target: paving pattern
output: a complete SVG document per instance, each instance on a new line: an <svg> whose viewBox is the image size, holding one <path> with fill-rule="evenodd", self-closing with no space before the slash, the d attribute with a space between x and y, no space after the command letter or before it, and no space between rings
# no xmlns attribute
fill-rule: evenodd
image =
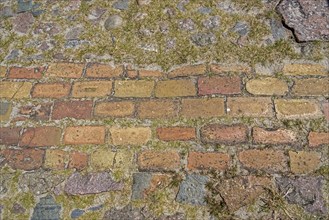
<svg viewBox="0 0 329 220"><path fill-rule="evenodd" d="M20 0L16 1L0 0L0 134L0 219L55 219L108 219L119 220L152 219L156 220L215 219L326 219L329 207L329 59L327 1L284 0L280 1L260 0L245 1L233 0L201 2L185 0L176 1L132 0L103 1L91 0L53 1Z"/></svg>

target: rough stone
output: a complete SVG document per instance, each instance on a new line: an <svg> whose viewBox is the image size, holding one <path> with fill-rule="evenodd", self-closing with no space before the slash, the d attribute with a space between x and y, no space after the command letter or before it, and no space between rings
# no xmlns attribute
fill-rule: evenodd
<svg viewBox="0 0 329 220"><path fill-rule="evenodd" d="M295 35L298 41L313 41L318 40L329 41L329 30L328 26L329 8L329 2L326 0L318 0L314 1L302 0L282 0L278 6L277 9L282 16L286 25L294 30L293 32Z"/></svg>
<svg viewBox="0 0 329 220"><path fill-rule="evenodd" d="M289 203L301 205L306 211L313 213L317 213L324 214L328 212L324 201L322 192L323 182L322 177L295 177L297 178L289 177L281 177L276 179L276 183L278 187L282 194Z"/></svg>
<svg viewBox="0 0 329 220"><path fill-rule="evenodd" d="M137 219L135 220L141 219L139 220L145 219L145 217L141 211L140 209L132 207L130 204L124 207L125 208L119 209L111 208L110 210L106 211L103 217L103 220L108 220L129 219Z"/></svg>
<svg viewBox="0 0 329 220"><path fill-rule="evenodd" d="M15 202L12 207L11 212L15 214L24 214L26 211L26 209L21 205L20 204Z"/></svg>
<svg viewBox="0 0 329 220"><path fill-rule="evenodd" d="M144 197L144 192L149 186L152 176L150 173L134 173L133 176L132 197L131 195L132 200L141 199L145 198Z"/></svg>
<svg viewBox="0 0 329 220"><path fill-rule="evenodd" d="M180 184L179 191L176 198L176 201L195 205L205 205L205 195L206 191L205 190L205 186L208 180L208 177L199 175L197 174L190 174L188 175L187 175L185 180Z"/></svg>
<svg viewBox="0 0 329 220"><path fill-rule="evenodd" d="M74 209L71 213L71 215L70 215L72 219L74 219L78 218L84 214L86 212L84 210L78 209Z"/></svg>
<svg viewBox="0 0 329 220"><path fill-rule="evenodd" d="M270 24L272 35L274 39L274 40L278 40L285 39L287 35L286 34L286 30L282 24L279 20L271 18L273 19L270 20Z"/></svg>
<svg viewBox="0 0 329 220"><path fill-rule="evenodd" d="M83 175L77 172L71 175L67 180L64 189L67 194L73 195L77 195L92 194L104 192L111 191L121 190L123 187L123 183L113 181L113 180L110 174L106 172L92 173L86 174L88 175Z"/></svg>
<svg viewBox="0 0 329 220"><path fill-rule="evenodd" d="M213 17L209 17L209 18L204 20L202 23L205 28L210 29L214 29L219 27L220 25L220 20L218 16L211 16Z"/></svg>
<svg viewBox="0 0 329 220"><path fill-rule="evenodd" d="M130 0L120 0L116 1L113 5L112 4L113 8L120 10L127 10L129 8L129 4Z"/></svg>
<svg viewBox="0 0 329 220"><path fill-rule="evenodd" d="M14 174L6 173L0 173L0 196L6 195L6 194L11 186L13 178L14 178ZM0 208L1 210L1 206ZM0 216L1 218L1 214Z"/></svg>
<svg viewBox="0 0 329 220"><path fill-rule="evenodd" d="M233 31L240 35L241 36L245 36L249 33L249 29L250 29L247 23L243 22L239 22L241 21L237 22L233 28Z"/></svg>
<svg viewBox="0 0 329 220"><path fill-rule="evenodd" d="M9 119L12 107L11 103L7 102L0 102L0 121L5 121Z"/></svg>
<svg viewBox="0 0 329 220"><path fill-rule="evenodd" d="M118 15L111 15L113 16L109 16L106 20L104 24L104 28L107 30L109 30L117 28L121 26L123 22L123 19Z"/></svg>
<svg viewBox="0 0 329 220"><path fill-rule="evenodd" d="M214 44L216 42L216 38L215 34L211 33L197 33L192 35L191 38L192 41L195 45L200 46L206 46L212 44Z"/></svg>
<svg viewBox="0 0 329 220"><path fill-rule="evenodd" d="M40 202L35 206L31 220L45 220L43 219L52 220L59 220L60 218L60 216L61 206L55 202L54 198L50 195L45 196L47 197L40 198Z"/></svg>
<svg viewBox="0 0 329 220"><path fill-rule="evenodd" d="M31 13L21 13L23 14L18 14L14 20L14 30L20 33L26 34L32 25L35 19Z"/></svg>
<svg viewBox="0 0 329 220"><path fill-rule="evenodd" d="M178 25L181 30L190 31L194 30L195 26L195 24L192 19L188 18L187 19L183 19L178 22Z"/></svg>
<svg viewBox="0 0 329 220"><path fill-rule="evenodd" d="M3 7L0 11L0 17L4 18L11 17L13 16L13 12L11 7L10 6L7 6Z"/></svg>

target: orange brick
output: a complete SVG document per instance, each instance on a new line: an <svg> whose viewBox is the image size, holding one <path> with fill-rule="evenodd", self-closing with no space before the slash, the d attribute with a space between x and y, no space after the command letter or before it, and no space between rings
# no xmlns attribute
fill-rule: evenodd
<svg viewBox="0 0 329 220"><path fill-rule="evenodd" d="M74 127L67 127L65 131L64 138L64 144L74 145L87 144L104 144L105 142L105 127L103 126L76 126Z"/></svg>
<svg viewBox="0 0 329 220"><path fill-rule="evenodd" d="M84 67L84 64L72 63L52 63L54 64L50 64L47 70L46 75L50 77L71 78L80 78L82 75Z"/></svg>
<svg viewBox="0 0 329 220"><path fill-rule="evenodd" d="M288 91L288 86L286 82L282 80L275 78L269 77L265 77L267 78L255 79L249 80L246 84L246 90L250 93L254 95L283 95L287 93Z"/></svg>
<svg viewBox="0 0 329 220"><path fill-rule="evenodd" d="M180 113L181 116L189 118L205 118L216 117L225 115L224 106L224 99L222 98L212 98L208 99L202 98L199 98L195 99L183 99L182 102L182 107Z"/></svg>
<svg viewBox="0 0 329 220"><path fill-rule="evenodd" d="M47 169L61 170L65 169L65 163L67 160L68 155L67 154L65 151L61 150L46 150L46 153L44 167Z"/></svg>
<svg viewBox="0 0 329 220"><path fill-rule="evenodd" d="M138 154L138 156L137 165L138 163L139 170L154 171L174 171L180 168L180 158L179 154L175 151L144 151Z"/></svg>
<svg viewBox="0 0 329 220"><path fill-rule="evenodd" d="M27 128L25 132L23 133L22 138L19 145L22 146L38 147L51 146L55 146L60 144L61 133L61 129L57 127L47 126L49 127L44 126L46 127Z"/></svg>
<svg viewBox="0 0 329 220"><path fill-rule="evenodd" d="M260 128L256 127L254 128L253 129L253 142L257 144L291 144L295 142L296 140L296 133L292 131L283 129L271 130L267 130Z"/></svg>
<svg viewBox="0 0 329 220"><path fill-rule="evenodd" d="M308 136L309 146L312 147L318 147L324 145L329 145L329 133L323 132L310 132Z"/></svg>
<svg viewBox="0 0 329 220"><path fill-rule="evenodd" d="M160 140L169 141L182 140L180 141L194 140L196 137L196 133L195 128L187 127L168 127L164 128L157 128L157 135Z"/></svg>
<svg viewBox="0 0 329 220"><path fill-rule="evenodd" d="M300 64L296 63L294 64L286 64L283 69L283 73L286 75L294 75L292 76L301 75L328 75L328 70L324 65L318 64Z"/></svg>
<svg viewBox="0 0 329 220"><path fill-rule="evenodd" d="M223 170L227 169L229 165L231 160L229 155L224 153L206 152L190 152L188 156L188 160L187 169L190 170L207 170L211 169L218 170Z"/></svg>
<svg viewBox="0 0 329 220"><path fill-rule="evenodd" d="M150 128L148 127L136 127L122 128L118 128L112 127L114 128L110 128L110 132L113 145L142 145L147 143L151 138L152 133Z"/></svg>
<svg viewBox="0 0 329 220"><path fill-rule="evenodd" d="M104 64L100 64L94 63L96 64L88 64L86 70L86 77L95 78L112 78L119 77L122 75L123 71L123 67L121 66L114 67L114 66Z"/></svg>
<svg viewBox="0 0 329 220"><path fill-rule="evenodd" d="M202 141L208 143L218 143L231 144L244 143L248 141L248 129L246 126L240 125L227 126L218 124L211 124L203 127L200 132L201 134Z"/></svg>
<svg viewBox="0 0 329 220"><path fill-rule="evenodd" d="M75 82L73 86L72 95L72 97L78 98L89 97L105 97L111 95L112 87L112 81L85 81L83 82Z"/></svg>
<svg viewBox="0 0 329 220"><path fill-rule="evenodd" d="M291 172L295 173L296 174L306 174L316 170L318 167L319 169L321 155L319 153L315 152L298 151L298 152L289 151L290 163Z"/></svg>
<svg viewBox="0 0 329 220"><path fill-rule="evenodd" d="M185 79L183 80L171 80L161 81L157 82L157 84L155 88L155 96L158 97L171 97L188 96L192 96L196 95L196 90L195 83L193 80Z"/></svg>
<svg viewBox="0 0 329 220"><path fill-rule="evenodd" d="M143 78L146 77L144 78L150 77L154 77L159 78L163 77L164 74L161 71L157 70L150 70L142 69L144 70L139 70L138 73L139 73L139 77Z"/></svg>
<svg viewBox="0 0 329 220"><path fill-rule="evenodd" d="M28 82L13 82L3 81L1 82L0 83L0 87L1 91L0 94L0 98L17 99L29 98L31 89L32 87L32 83Z"/></svg>
<svg viewBox="0 0 329 220"><path fill-rule="evenodd" d="M193 65L183 66L175 69L168 73L168 77L170 78L184 76L201 75L205 73L206 71L206 65L200 64L202 65Z"/></svg>
<svg viewBox="0 0 329 220"><path fill-rule="evenodd" d="M70 92L71 86L69 83L39 83L35 85L32 92L32 97L35 98L63 98L68 96Z"/></svg>
<svg viewBox="0 0 329 220"><path fill-rule="evenodd" d="M227 114L231 116L238 116L257 117L272 117L273 115L273 107L272 103L271 98L259 98L239 97L231 97L233 98L228 98L227 105Z"/></svg>
<svg viewBox="0 0 329 220"><path fill-rule="evenodd" d="M70 159L68 167L71 169L74 168L78 170L81 170L87 167L88 165L88 155L85 153L75 151L70 154Z"/></svg>
<svg viewBox="0 0 329 220"><path fill-rule="evenodd" d="M139 103L137 109L137 113L138 117L142 119L146 119L169 118L176 117L178 113L178 103L174 101L166 100L153 100L149 101L143 101Z"/></svg>
<svg viewBox="0 0 329 220"><path fill-rule="evenodd" d="M217 77L203 77L199 78L198 83L198 91L200 95L219 94L240 94L241 92L241 78L237 76L233 76L229 77L230 76L221 77L215 76Z"/></svg>
<svg viewBox="0 0 329 220"><path fill-rule="evenodd" d="M240 64L234 65L220 65L214 64L210 66L210 70L211 72L216 74L227 73L232 73L230 72L237 73L247 73L247 74L251 73L251 68L249 66L243 65L238 65Z"/></svg>
<svg viewBox="0 0 329 220"><path fill-rule="evenodd" d="M96 116L111 117L128 117L133 115L135 107L134 108L134 103L130 101L113 101L109 102L101 102L96 104L94 113Z"/></svg>
<svg viewBox="0 0 329 220"><path fill-rule="evenodd" d="M61 102L55 102L53 109L52 115L52 119L55 120L66 118L66 117L80 119L90 119L93 106L93 102L91 101L63 101Z"/></svg>
<svg viewBox="0 0 329 220"><path fill-rule="evenodd" d="M154 81L138 80L130 80L126 81L115 81L115 92L114 96L119 97L151 97L153 91L154 85Z"/></svg>
<svg viewBox="0 0 329 220"><path fill-rule="evenodd" d="M9 70L8 78L17 79L38 79L42 78L43 75L42 75L46 67L25 68L27 67L11 67Z"/></svg>
<svg viewBox="0 0 329 220"><path fill-rule="evenodd" d="M329 100L327 101L322 103L322 106L325 118L326 118L327 122L329 122Z"/></svg>
<svg viewBox="0 0 329 220"><path fill-rule="evenodd" d="M311 100L299 99L292 99L288 100L284 99L278 99L274 101L277 114L277 118L282 119L282 118L287 119L311 118L317 118L322 116L322 114L320 110L319 105L316 101Z"/></svg>
<svg viewBox="0 0 329 220"><path fill-rule="evenodd" d="M297 79L295 80L295 84L292 91L293 94L299 96L329 96L329 80L328 78L322 79L310 78L308 79Z"/></svg>
<svg viewBox="0 0 329 220"><path fill-rule="evenodd" d="M270 171L285 171L287 168L287 160L285 156L283 151L266 149L262 150L252 149L254 150L246 150L239 153L238 157L241 163L245 166L249 168Z"/></svg>
<svg viewBox="0 0 329 220"><path fill-rule="evenodd" d="M14 169L18 169L30 171L28 170L34 170L39 168L42 166L44 155L45 154L44 150L34 149L23 149L19 150L13 149L5 149L7 150L0 151L0 155L3 155L8 165Z"/></svg>

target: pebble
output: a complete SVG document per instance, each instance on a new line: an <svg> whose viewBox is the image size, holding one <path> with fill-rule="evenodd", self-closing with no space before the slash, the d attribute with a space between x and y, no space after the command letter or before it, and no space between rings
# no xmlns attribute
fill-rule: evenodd
<svg viewBox="0 0 329 220"><path fill-rule="evenodd" d="M123 23L123 19L118 15L113 15L109 16L106 20L104 24L105 29L108 30L114 29L119 27L122 26Z"/></svg>

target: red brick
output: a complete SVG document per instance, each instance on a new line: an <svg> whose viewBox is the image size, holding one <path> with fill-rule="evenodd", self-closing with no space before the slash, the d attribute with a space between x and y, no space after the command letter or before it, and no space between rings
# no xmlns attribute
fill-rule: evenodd
<svg viewBox="0 0 329 220"><path fill-rule="evenodd" d="M239 97L231 97L233 98L228 98L227 105L227 114L231 116L237 116L258 117L272 117L274 113L273 112L273 105L271 99L272 98L265 98L261 97L259 98Z"/></svg>
<svg viewBox="0 0 329 220"><path fill-rule="evenodd" d="M96 116L111 117L128 117L133 115L135 108L134 103L130 101L111 101L109 102L101 102L96 104L94 113Z"/></svg>
<svg viewBox="0 0 329 220"><path fill-rule="evenodd" d="M168 77L170 78L184 76L201 75L205 73L206 71L206 65L201 64L199 65L193 65L183 66L175 69L168 73Z"/></svg>
<svg viewBox="0 0 329 220"><path fill-rule="evenodd" d="M24 67L12 67L9 69L9 73L8 78L17 79L38 79L42 78L43 75L42 75L45 69L45 67L28 68Z"/></svg>
<svg viewBox="0 0 329 220"><path fill-rule="evenodd" d="M37 104L32 104L21 107L19 111L20 114L34 120L49 120L50 116L51 109L52 103L35 103Z"/></svg>
<svg viewBox="0 0 329 220"><path fill-rule="evenodd" d="M23 133L22 138L19 144L21 146L39 147L44 146L52 146L59 145L60 143L61 133L61 129L57 127L52 127L48 126L50 127L45 127L27 128L25 132Z"/></svg>
<svg viewBox="0 0 329 220"><path fill-rule="evenodd" d="M218 143L229 144L246 143L248 140L248 129L247 127L242 125L238 125L226 126L218 124L212 124L206 126L201 129L201 137L203 142L210 143Z"/></svg>
<svg viewBox="0 0 329 220"><path fill-rule="evenodd" d="M16 169L27 170L32 170L40 168L42 166L44 155L45 154L44 150L32 149L23 149L19 150L13 149L8 149L1 152L0 150L0 154L3 154L4 154L6 161L11 168Z"/></svg>
<svg viewBox="0 0 329 220"><path fill-rule="evenodd" d="M180 168L180 157L178 153L174 151L144 151L138 154L138 159L137 163L140 170L155 171L174 171Z"/></svg>
<svg viewBox="0 0 329 220"><path fill-rule="evenodd" d="M329 133L323 132L310 132L308 136L309 144L310 147L318 147L324 145L329 145Z"/></svg>
<svg viewBox="0 0 329 220"><path fill-rule="evenodd" d="M285 171L287 168L287 160L285 156L283 151L277 150L263 149L265 150L252 149L254 150L247 150L243 151L238 154L238 157L240 161L244 166L249 168L262 170L271 171Z"/></svg>
<svg viewBox="0 0 329 220"><path fill-rule="evenodd" d="M224 153L210 152L190 152L188 156L188 162L187 166L188 170L207 170L211 169L218 170L223 170L227 169L230 163L230 157L229 155Z"/></svg>
<svg viewBox="0 0 329 220"><path fill-rule="evenodd" d="M54 120L62 119L66 117L74 118L79 119L90 119L91 117L92 110L93 106L93 101L64 101L60 102L55 102L53 109L52 118Z"/></svg>
<svg viewBox="0 0 329 220"><path fill-rule="evenodd" d="M168 127L164 128L157 128L157 135L160 140L169 141L182 140L180 141L194 140L196 137L196 133L195 128L183 127Z"/></svg>
<svg viewBox="0 0 329 220"><path fill-rule="evenodd" d="M47 70L46 75L50 77L54 77L69 78L80 78L82 75L84 67L84 64L72 63L52 63L54 64L50 64Z"/></svg>
<svg viewBox="0 0 329 220"><path fill-rule="evenodd" d="M260 128L256 127L254 128L253 129L253 142L257 144L291 144L295 142L296 140L296 134L292 131L283 129L271 130L267 130Z"/></svg>
<svg viewBox="0 0 329 220"><path fill-rule="evenodd" d="M217 77L202 77L198 79L198 91L200 95L219 94L240 94L241 92L241 81L240 77L236 76L229 77L229 76L225 77L221 77L215 76Z"/></svg>
<svg viewBox="0 0 329 220"><path fill-rule="evenodd" d="M64 150L52 149L48 149L50 150L46 150L46 154L45 158L44 167L47 169L61 170L65 169L66 162L68 157L67 152L63 151Z"/></svg>
<svg viewBox="0 0 329 220"><path fill-rule="evenodd" d="M86 77L95 78L110 78L119 77L122 75L123 71L123 67L121 66L116 67L109 65L103 64L99 64L95 63L97 64L88 64L86 70Z"/></svg>
<svg viewBox="0 0 329 220"><path fill-rule="evenodd" d="M72 169L74 168L78 170L81 170L87 167L88 165L88 155L85 153L75 151L70 154L69 168Z"/></svg>
<svg viewBox="0 0 329 220"><path fill-rule="evenodd" d="M32 92L32 97L35 98L63 98L68 96L70 92L71 86L69 83L39 83L35 85Z"/></svg>
<svg viewBox="0 0 329 220"><path fill-rule="evenodd" d="M103 126L76 126L74 127L67 127L65 131L64 138L64 144L74 145L87 144L104 144L105 142L105 127Z"/></svg>
<svg viewBox="0 0 329 220"><path fill-rule="evenodd" d="M323 102L322 105L323 110L325 117L328 123L329 121L329 101L325 102Z"/></svg>
<svg viewBox="0 0 329 220"><path fill-rule="evenodd" d="M214 117L223 116L225 115L224 106L224 98L213 98L207 99L203 98L199 98L191 99L193 98L189 99L183 99L182 101L182 105L181 110L180 112L181 116L188 118L207 118Z"/></svg>
<svg viewBox="0 0 329 220"><path fill-rule="evenodd" d="M0 127L0 144L9 145L17 145L19 143L20 139L20 134L21 128Z"/></svg>
<svg viewBox="0 0 329 220"><path fill-rule="evenodd" d="M178 114L178 104L176 101L166 100L152 100L150 101L143 101L138 104L137 110L137 114L139 118L144 119L149 119L168 118L172 118L177 116Z"/></svg>

